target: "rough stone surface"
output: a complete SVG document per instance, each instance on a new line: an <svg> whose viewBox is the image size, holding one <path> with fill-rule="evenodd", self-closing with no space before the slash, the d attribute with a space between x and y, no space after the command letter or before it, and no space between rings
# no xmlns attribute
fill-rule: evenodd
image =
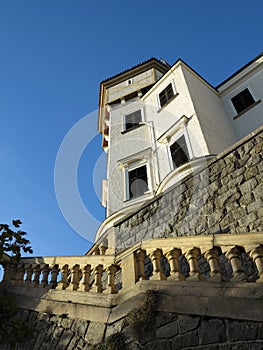
<svg viewBox="0 0 263 350"><path fill-rule="evenodd" d="M181 183L143 207L133 215L119 223L115 228L116 238L116 246L119 251L143 239L180 236L203 235L218 233L234 233L263 231L263 217L262 202L263 184L262 139L263 132L259 130L256 134L245 140L229 153L225 152L209 164L203 170Z"/></svg>
<svg viewBox="0 0 263 350"><path fill-rule="evenodd" d="M199 324L200 318L195 316L181 315L179 315L178 318L180 333L183 334L187 332L197 328L198 324Z"/></svg>
<svg viewBox="0 0 263 350"><path fill-rule="evenodd" d="M201 344L205 344L222 343L226 340L226 336L225 325L223 321L219 320L206 320L202 322L200 329L199 335Z"/></svg>

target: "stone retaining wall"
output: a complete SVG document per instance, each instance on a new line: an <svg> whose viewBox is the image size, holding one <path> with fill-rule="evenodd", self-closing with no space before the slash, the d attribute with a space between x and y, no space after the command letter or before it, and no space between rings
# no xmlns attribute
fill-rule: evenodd
<svg viewBox="0 0 263 350"><path fill-rule="evenodd" d="M261 350L263 347L263 322L236 321L225 319L164 312L158 312L152 321L151 328L145 330L142 337L137 334L131 326L123 326L121 333L123 338L126 343L121 350L175 350L179 349L194 350ZM26 320L30 325L36 329L34 336L32 340L23 345L17 345L16 350L89 350L93 348L90 342L101 342L105 329L105 325L88 321L69 318L65 315L60 316L44 313L38 313L34 311L21 310L19 316ZM9 350L9 346L0 346L0 350Z"/></svg>
<svg viewBox="0 0 263 350"><path fill-rule="evenodd" d="M115 225L116 249L121 250L142 240L153 238L200 235L205 235L219 233L235 233L263 231L263 185L262 181L263 175L263 128L260 128L223 153L219 155L203 169L170 190L144 206L134 214Z"/></svg>

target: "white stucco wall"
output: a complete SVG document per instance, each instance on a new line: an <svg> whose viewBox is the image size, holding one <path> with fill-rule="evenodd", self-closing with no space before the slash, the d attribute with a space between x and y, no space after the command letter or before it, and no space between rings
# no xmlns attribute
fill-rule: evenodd
<svg viewBox="0 0 263 350"><path fill-rule="evenodd" d="M210 154L218 154L237 141L237 137L230 122L227 117L221 100L217 92L186 67L182 67L184 77L189 90L196 114L203 134Z"/></svg>
<svg viewBox="0 0 263 350"><path fill-rule="evenodd" d="M152 147L152 142L150 130L147 125L142 125L137 128L124 133L121 133L125 130L124 125L124 115L128 114L136 110L143 108L143 104L136 100L117 105L111 109L110 116L109 141L108 162L107 172L108 182L108 196L107 203L108 215L119 210L125 206L126 189L125 184L125 170L121 164L125 163L125 159L130 157L135 154L139 153Z"/></svg>
<svg viewBox="0 0 263 350"><path fill-rule="evenodd" d="M241 74L226 85L219 88L220 93L222 102L227 115L239 139L240 139L262 125L263 107L263 102L259 103L253 107L236 119L233 118L237 115L237 113L230 99L246 88L248 88L255 100L256 101L263 100L263 77L262 64L261 64L247 74Z"/></svg>

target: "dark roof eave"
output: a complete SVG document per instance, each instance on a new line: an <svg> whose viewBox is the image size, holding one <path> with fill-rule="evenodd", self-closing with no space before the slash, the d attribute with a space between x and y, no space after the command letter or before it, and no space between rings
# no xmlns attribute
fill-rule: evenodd
<svg viewBox="0 0 263 350"><path fill-rule="evenodd" d="M263 52L262 52L259 54L253 59L243 66L230 76L218 85L217 84L216 89L220 88L223 85L229 81L244 70L245 69L253 63L257 61L263 54Z"/></svg>

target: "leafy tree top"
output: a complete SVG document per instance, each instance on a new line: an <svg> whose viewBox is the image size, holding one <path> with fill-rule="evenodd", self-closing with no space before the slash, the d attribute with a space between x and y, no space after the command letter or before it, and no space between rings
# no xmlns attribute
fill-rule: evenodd
<svg viewBox="0 0 263 350"><path fill-rule="evenodd" d="M25 238L26 233L19 228L22 223L19 219L12 221L12 227L6 224L0 224L0 261L5 253L11 256L11 261L18 262L21 256L21 252L29 253L33 253L32 247L29 245L30 241Z"/></svg>

